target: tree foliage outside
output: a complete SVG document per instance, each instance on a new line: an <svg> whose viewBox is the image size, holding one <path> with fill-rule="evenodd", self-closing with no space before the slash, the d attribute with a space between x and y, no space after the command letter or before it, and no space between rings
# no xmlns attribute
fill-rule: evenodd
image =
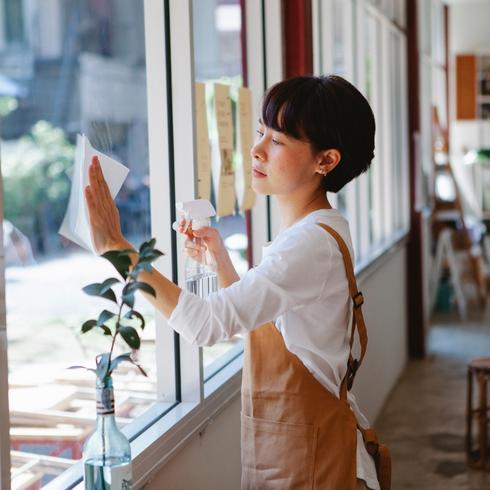
<svg viewBox="0 0 490 490"><path fill-rule="evenodd" d="M75 147L67 138L63 130L55 127L46 121L39 121L34 125L29 133L15 141L2 142L2 169L4 184L4 216L29 237L36 252L48 252L53 243L53 236L58 244L56 235L64 215L69 195L70 181L66 171L73 165Z"/></svg>

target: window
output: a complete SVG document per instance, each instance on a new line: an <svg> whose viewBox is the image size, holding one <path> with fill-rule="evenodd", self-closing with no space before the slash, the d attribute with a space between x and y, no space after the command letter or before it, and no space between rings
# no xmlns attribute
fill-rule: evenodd
<svg viewBox="0 0 490 490"><path fill-rule="evenodd" d="M42 486L81 457L82 442L93 429L95 380L90 372L66 370L69 365L93 365L95 354L108 349L107 338L94 332L80 336L81 324L101 311L102 301L82 294L81 287L114 275L112 266L62 238L58 232L66 208L70 184L69 173L74 159L76 135L85 132L94 147L130 167L130 174L117 198L123 232L136 245L151 236L150 187L145 42L143 1L119 2L101 1L49 2L49 18L43 12L44 2L38 0L26 8L23 1L6 2L3 6L8 18L7 45L0 57L0 72L9 74L10 96L0 95L0 104L5 110L0 132L2 170L4 182L7 326L9 346L11 449L17 452L12 459L13 487L25 477L26 463L33 462L28 474ZM139 297L139 307L147 321L139 360L150 375L146 379L132 369L123 367L115 376L118 416L123 426L146 411L156 400L156 378L153 308ZM23 23L34 27L38 37L29 39L21 51L12 51L13 43L19 41ZM48 464L50 455L67 459L66 463ZM26 69L26 61L30 59L30 69Z"/></svg>
<svg viewBox="0 0 490 490"><path fill-rule="evenodd" d="M9 0L4 2L4 28L6 35L7 42L11 44L22 44L24 40L24 29L23 6L23 0Z"/></svg>
<svg viewBox="0 0 490 490"><path fill-rule="evenodd" d="M241 24L242 14L240 0L213 1L205 0L192 0L193 20L194 73L196 81L205 83L208 127L213 148L213 155L217 156L217 130L214 101L214 83L220 83L230 86L232 114L236 115L238 88L243 85L242 35ZM248 269L247 252L249 240L245 216L236 210L235 214L212 220L212 225L219 230L238 273L242 276ZM241 339L237 338L203 348L203 361L206 379L210 376L223 364L223 359L228 359L242 351ZM216 205L217 181L216 176L217 172L213 172L211 183L211 202ZM237 135L235 130L233 163L236 170L237 163Z"/></svg>

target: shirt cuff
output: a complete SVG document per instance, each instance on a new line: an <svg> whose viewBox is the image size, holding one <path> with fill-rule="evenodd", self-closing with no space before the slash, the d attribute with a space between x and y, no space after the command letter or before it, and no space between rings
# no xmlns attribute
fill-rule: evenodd
<svg viewBox="0 0 490 490"><path fill-rule="evenodd" d="M192 344L196 344L200 327L195 320L193 321L190 319L202 317L202 311L196 315L196 309L202 309L202 299L183 289L182 289L176 306L172 312L168 320L168 325L178 333L183 336L186 341Z"/></svg>

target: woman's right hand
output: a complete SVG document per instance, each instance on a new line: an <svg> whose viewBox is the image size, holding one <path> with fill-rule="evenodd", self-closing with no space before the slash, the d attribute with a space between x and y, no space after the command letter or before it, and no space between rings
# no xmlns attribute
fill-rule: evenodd
<svg viewBox="0 0 490 490"><path fill-rule="evenodd" d="M212 227L203 227L197 230L191 230L186 226L186 222L184 218L181 218L178 223L178 232L187 237L184 243L184 251L186 255L202 263L205 255L207 249L217 265L225 253L228 254L221 236L218 230ZM193 240L194 237L200 240Z"/></svg>

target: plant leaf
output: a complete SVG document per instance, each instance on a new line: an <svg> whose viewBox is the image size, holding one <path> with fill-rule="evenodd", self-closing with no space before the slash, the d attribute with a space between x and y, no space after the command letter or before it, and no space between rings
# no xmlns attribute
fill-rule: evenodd
<svg viewBox="0 0 490 490"><path fill-rule="evenodd" d="M148 249L154 249L154 247L156 243L156 239L154 238L151 239L142 243L139 249L139 253L141 254L145 252Z"/></svg>
<svg viewBox="0 0 490 490"><path fill-rule="evenodd" d="M99 296L109 300L110 300L117 304L117 299L115 294L113 290L111 289L109 289Z"/></svg>
<svg viewBox="0 0 490 490"><path fill-rule="evenodd" d="M140 290L145 292L155 297L156 297L156 293L153 287L148 284L144 282L135 281L128 284L124 289L123 294L126 293L126 294L133 293L137 290Z"/></svg>
<svg viewBox="0 0 490 490"><path fill-rule="evenodd" d="M102 379L107 376L109 368L109 353L103 353L96 356L96 363L97 367L95 372L97 376L101 379Z"/></svg>
<svg viewBox="0 0 490 490"><path fill-rule="evenodd" d="M123 294L122 299L123 299L123 303L127 305L130 309L133 309L135 301L135 298L134 293L128 292L130 293L127 293Z"/></svg>
<svg viewBox="0 0 490 490"><path fill-rule="evenodd" d="M144 270L151 272L153 269L151 262L141 262L136 265L132 270L130 274L130 277L135 280L136 280L139 274Z"/></svg>
<svg viewBox="0 0 490 490"><path fill-rule="evenodd" d="M88 295L101 297L112 301L117 304L117 300L114 291L110 287L107 289L100 283L93 283L81 289Z"/></svg>
<svg viewBox="0 0 490 490"><path fill-rule="evenodd" d="M140 338L137 332L133 327L127 326L121 326L118 330L122 337L129 346L133 349L139 349L141 344Z"/></svg>
<svg viewBox="0 0 490 490"><path fill-rule="evenodd" d="M96 373L96 370L92 368L89 368L84 366L74 365L75 366L70 366L66 369L84 369L90 371L94 373Z"/></svg>
<svg viewBox="0 0 490 490"><path fill-rule="evenodd" d="M147 376L147 374L143 368L137 363L132 359L130 353L125 353L120 355L111 361L110 372L114 371L118 366L121 362L129 362L136 366L144 376Z"/></svg>
<svg viewBox="0 0 490 490"><path fill-rule="evenodd" d="M101 293L105 292L106 291L110 289L113 285L121 282L119 279L115 278L110 278L108 279L107 279L101 283Z"/></svg>
<svg viewBox="0 0 490 490"><path fill-rule="evenodd" d="M83 323L81 330L82 333L85 333L89 331L95 326L97 325L97 321L94 319L90 319Z"/></svg>
<svg viewBox="0 0 490 490"><path fill-rule="evenodd" d="M100 314L97 320L97 326L99 326L103 325L109 320L117 316L116 314L107 310L103 310Z"/></svg>
<svg viewBox="0 0 490 490"><path fill-rule="evenodd" d="M100 325L100 327L103 331L105 336L106 335L112 336L112 332L110 328L105 325Z"/></svg>
<svg viewBox="0 0 490 490"><path fill-rule="evenodd" d="M131 261L129 257L129 253L126 249L122 251L109 251L101 255L112 264L123 278L126 279L128 275L130 266L131 265Z"/></svg>
<svg viewBox="0 0 490 490"><path fill-rule="evenodd" d="M127 312L124 316L124 318L133 319L135 316L140 322L140 328L143 330L145 326L145 322L144 318L142 314L135 310L131 309L131 310Z"/></svg>
<svg viewBox="0 0 490 490"><path fill-rule="evenodd" d="M101 283L92 283L82 288L82 292L83 291L87 294L93 296L97 296L100 294L102 285Z"/></svg>

